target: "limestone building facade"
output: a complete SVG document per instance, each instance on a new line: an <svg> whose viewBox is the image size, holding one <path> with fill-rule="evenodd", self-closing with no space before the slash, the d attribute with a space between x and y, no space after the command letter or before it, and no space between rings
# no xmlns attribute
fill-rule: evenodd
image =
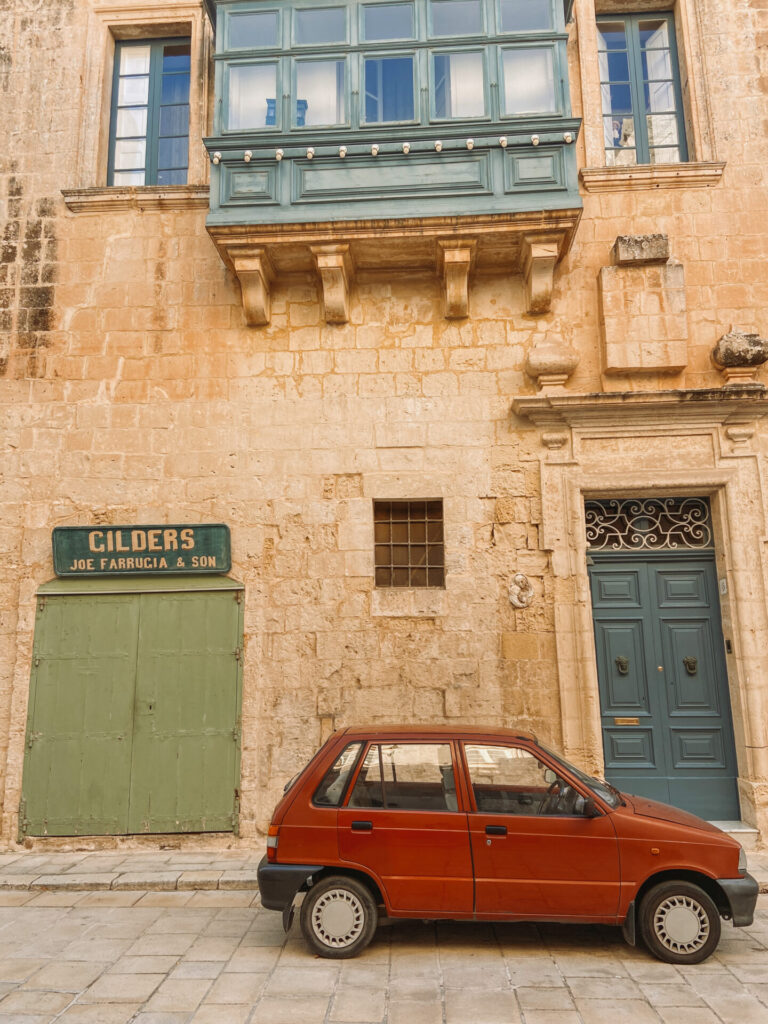
<svg viewBox="0 0 768 1024"><path fill-rule="evenodd" d="M0 843L33 847L123 842L260 843L281 789L336 725L374 721L484 721L532 731L575 763L620 785L744 827L755 841L768 839L768 427L764 364L768 348L768 9L762 0L371 0L15 0L0 27L2 123L0 299Z"/></svg>

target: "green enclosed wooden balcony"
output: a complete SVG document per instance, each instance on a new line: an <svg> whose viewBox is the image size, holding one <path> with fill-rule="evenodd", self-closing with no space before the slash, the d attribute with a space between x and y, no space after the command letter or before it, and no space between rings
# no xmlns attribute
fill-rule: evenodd
<svg viewBox="0 0 768 1024"><path fill-rule="evenodd" d="M350 278L358 270L435 268L444 279L447 317L466 316L469 273L504 269L525 274L530 313L548 309L555 266L569 248L581 213L574 145L580 124L570 116L564 14L560 0L381 0L319 3L315 0L212 0L216 23L215 134L205 142L212 164L208 229L223 258L240 279L248 323L268 322L271 283L283 274L314 269L321 278L327 320L346 321Z"/></svg>

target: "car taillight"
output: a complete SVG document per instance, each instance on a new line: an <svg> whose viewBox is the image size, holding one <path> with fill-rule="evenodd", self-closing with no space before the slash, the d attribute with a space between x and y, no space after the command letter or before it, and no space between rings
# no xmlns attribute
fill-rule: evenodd
<svg viewBox="0 0 768 1024"><path fill-rule="evenodd" d="M267 843L267 858L269 862L273 862L277 860L279 826L270 825L268 832Z"/></svg>

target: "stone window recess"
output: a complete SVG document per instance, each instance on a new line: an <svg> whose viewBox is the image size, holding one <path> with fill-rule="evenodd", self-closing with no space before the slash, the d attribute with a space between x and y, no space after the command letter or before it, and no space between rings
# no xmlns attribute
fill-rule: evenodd
<svg viewBox="0 0 768 1024"><path fill-rule="evenodd" d="M445 579L444 556L443 503L441 499L415 501L374 501L374 532L375 582L377 587L443 587Z"/></svg>
<svg viewBox="0 0 768 1024"><path fill-rule="evenodd" d="M170 5L162 0L136 0L132 3L90 5L84 57L83 104L75 148L76 158L63 182L65 198L71 209L109 209L198 206L209 177L209 162L199 141L207 132L209 69L213 41L211 24L199 0L179 0ZM163 47L171 44L189 47L185 53L163 52ZM118 140L123 142L117 164L115 159ZM145 68L149 48L149 69Z"/></svg>
<svg viewBox="0 0 768 1024"><path fill-rule="evenodd" d="M116 186L183 185L187 183L189 140L190 44L189 37L167 40L147 40L117 43L115 55L110 130L108 184Z"/></svg>
<svg viewBox="0 0 768 1024"><path fill-rule="evenodd" d="M591 500L585 502L586 535L589 549L593 551L686 550L712 548L713 536L709 501L705 498L686 497L682 498L643 498Z"/></svg>
<svg viewBox="0 0 768 1024"><path fill-rule="evenodd" d="M605 163L609 166L677 163L688 159L673 22L670 14L646 14L602 17L598 19L598 61L602 105Z"/></svg>

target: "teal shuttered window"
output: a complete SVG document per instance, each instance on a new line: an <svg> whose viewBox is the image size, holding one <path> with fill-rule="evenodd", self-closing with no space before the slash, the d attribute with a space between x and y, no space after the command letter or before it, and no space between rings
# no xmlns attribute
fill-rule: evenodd
<svg viewBox="0 0 768 1024"><path fill-rule="evenodd" d="M676 56L673 15L655 13L649 14L618 15L598 19L598 54L601 86L606 165L667 164L687 160L687 154L679 73Z"/></svg>
<svg viewBox="0 0 768 1024"><path fill-rule="evenodd" d="M110 132L108 184L117 186L178 185L187 183L189 141L190 40L184 38L120 42L116 44Z"/></svg>

